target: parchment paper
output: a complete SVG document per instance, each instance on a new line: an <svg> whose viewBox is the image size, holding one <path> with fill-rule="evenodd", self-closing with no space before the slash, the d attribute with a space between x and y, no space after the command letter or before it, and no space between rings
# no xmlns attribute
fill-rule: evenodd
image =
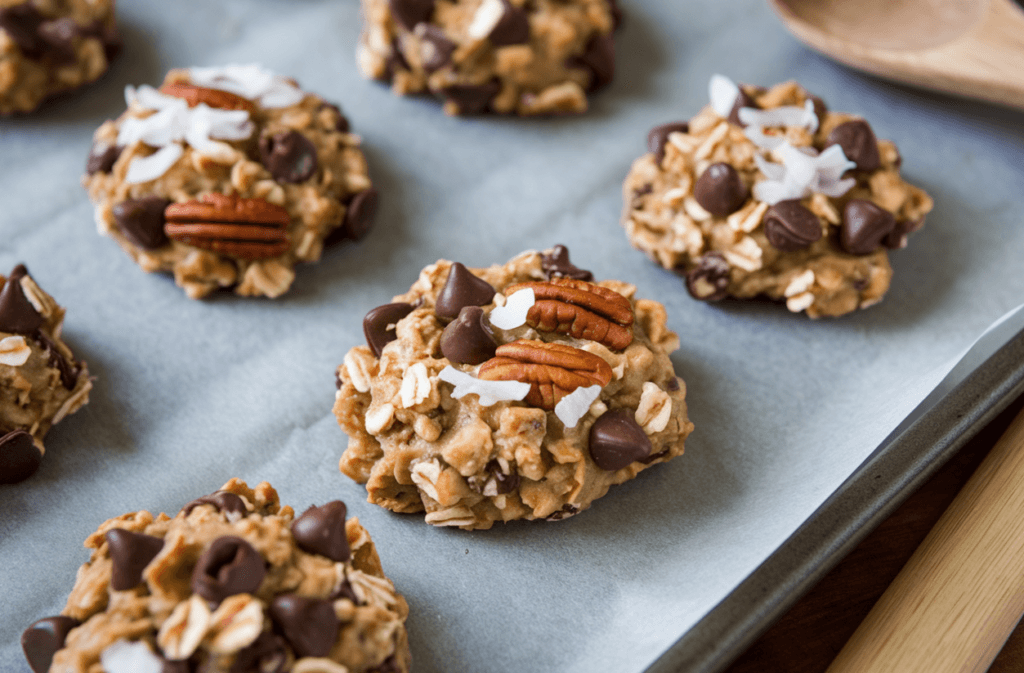
<svg viewBox="0 0 1024 673"><path fill-rule="evenodd" d="M295 509L341 497L368 528L379 547L385 569L412 606L409 627L416 671L640 672L778 546L928 392L921 384L1024 296L1024 248L1021 114L904 88L849 71L799 47L758 1L621 0L627 18L619 36L616 80L582 117L556 119L446 118L433 100L394 98L383 86L359 79L353 57L360 22L356 0L178 0L173 3L123 0L119 5L125 54L103 81L30 117L0 120L0 269L24 261L40 284L68 308L65 337L97 378L90 405L51 430L42 469L27 483L0 488L0 671L27 671L17 640L30 621L59 612L86 553L80 543L102 520L136 509L174 513L190 498L213 491L230 477L270 481ZM559 523L519 523L475 533L429 528L419 516L398 516L365 503L365 490L336 471L346 440L331 414L335 370L348 348L362 342L361 316L410 286L422 266L442 257L481 267L560 242L569 245L574 262L602 277L635 281L639 296L663 301L683 345L672 360L686 383L694 431L685 456L613 490L582 515ZM883 304L843 319L814 322L773 305L695 302L675 278L629 247L619 223L621 182L652 125L687 118L705 104L708 77L715 72L762 86L795 77L837 109L861 113L902 151L905 176L934 195L937 208L907 249L894 253L895 283ZM292 291L277 302L225 296L191 302L166 278L143 274L113 242L98 236L79 180L94 128L123 110L122 88L129 83L158 83L169 67L257 61L340 103L361 136L383 201L375 229L365 241L329 250L319 264L301 268Z"/></svg>

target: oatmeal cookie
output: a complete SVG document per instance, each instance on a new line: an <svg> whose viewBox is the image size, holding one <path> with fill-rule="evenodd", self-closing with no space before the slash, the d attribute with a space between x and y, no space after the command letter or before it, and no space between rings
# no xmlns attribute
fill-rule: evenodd
<svg viewBox="0 0 1024 673"><path fill-rule="evenodd" d="M86 404L92 384L85 362L76 361L70 349L60 337L65 312L50 295L40 289L23 265L17 265L7 279L0 275L0 484L21 482L38 470L44 452L43 439L50 427Z"/></svg>
<svg viewBox="0 0 1024 673"><path fill-rule="evenodd" d="M312 507L296 518L291 507L280 505L276 491L265 482L253 488L234 478L219 491L188 503L174 518L138 511L107 520L84 543L93 552L81 569L61 615L38 620L22 634L22 647L34 673L59 673L239 673L254 671L285 673L406 673L411 665L405 627L409 607L384 574L372 540L356 518L345 520L346 508L339 500Z"/></svg>
<svg viewBox="0 0 1024 673"><path fill-rule="evenodd" d="M878 303L889 288L892 272L885 249L905 247L908 235L921 227L934 202L924 191L900 179L901 156L892 142L876 138L868 122L849 114L829 111L823 102L792 81L768 89L736 85L718 74L711 79L711 104L690 120L655 127L648 136L649 153L635 161L625 181L623 223L632 244L667 269L683 274L690 294L701 300L766 296L810 317L837 316Z"/></svg>
<svg viewBox="0 0 1024 673"><path fill-rule="evenodd" d="M429 91L445 101L444 110L452 115L488 112L530 115L581 113L588 109L587 95L609 83L614 75L614 30L620 18L615 0L362 0L365 23L358 49L358 63L364 77L390 82L393 92L404 95Z"/></svg>
<svg viewBox="0 0 1024 673"><path fill-rule="evenodd" d="M103 75L120 50L121 44L115 21L115 0L0 0L0 115L29 112L35 109L46 97L91 83Z"/></svg>
<svg viewBox="0 0 1024 673"><path fill-rule="evenodd" d="M217 289L231 287L240 295L278 297L293 283L295 263L319 260L325 241L363 238L371 225L377 203L358 136L350 133L348 121L336 106L298 88L295 82L254 65L172 70L159 90L146 86L126 88L128 110L116 120L106 122L96 131L83 182L96 206L96 222L100 233L112 237L146 272L169 271L190 298L200 298Z"/></svg>
<svg viewBox="0 0 1024 673"><path fill-rule="evenodd" d="M634 297L636 287L620 281L593 282L591 273L573 266L563 245L544 253L526 252L505 264L479 270L442 260L425 268L409 292L369 312L363 323L368 345L351 348L337 370L338 391L333 411L350 442L340 461L341 472L367 486L368 501L397 512L425 512L427 524L484 530L497 521L567 518L587 508L612 485L627 481L649 466L680 456L692 427L686 416L685 385L675 374L668 355L680 345L677 336L667 329L663 305Z"/></svg>

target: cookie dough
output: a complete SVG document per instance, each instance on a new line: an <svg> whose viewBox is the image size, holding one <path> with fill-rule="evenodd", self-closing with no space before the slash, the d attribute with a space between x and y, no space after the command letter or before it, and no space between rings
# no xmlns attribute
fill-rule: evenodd
<svg viewBox="0 0 1024 673"><path fill-rule="evenodd" d="M528 115L579 113L588 110L587 94L609 84L614 74L614 30L620 18L615 0L362 0L365 23L357 52L359 67L366 78L388 81L396 94L405 95L429 91L445 101L444 110L451 115L489 112Z"/></svg>
<svg viewBox="0 0 1024 673"><path fill-rule="evenodd" d="M115 21L115 0L0 0L0 116L33 111L46 97L91 83L103 75L120 50L121 44Z"/></svg>
<svg viewBox="0 0 1024 673"><path fill-rule="evenodd" d="M0 484L16 483L28 478L38 469L44 452L43 438L52 426L87 403L92 384L85 362L76 361L70 349L61 338L65 310L36 284L24 265L17 265L7 278L0 274Z"/></svg>
<svg viewBox="0 0 1024 673"><path fill-rule="evenodd" d="M96 207L96 222L100 233L112 237L146 272L170 272L189 297L200 298L219 288L232 288L239 295L277 297L288 290L294 279L294 264L319 260L326 241L363 238L371 225L378 204L357 135L350 133L349 123L336 106L298 88L295 82L254 65L171 70L159 90L145 85L125 89L129 109L117 120L105 122L95 133L84 182Z"/></svg>
<svg viewBox="0 0 1024 673"><path fill-rule="evenodd" d="M649 153L634 162L624 184L624 225L631 243L661 265L684 276L691 295L701 300L766 296L810 317L841 315L879 302L889 287L892 273L886 250L905 247L908 235L921 227L934 202L924 191L900 179L901 156L892 142L877 139L869 123L853 115L829 111L823 102L792 81L768 89L737 85L717 74L710 82L711 104L690 120L655 127L648 136Z"/></svg>
<svg viewBox="0 0 1024 673"><path fill-rule="evenodd" d="M277 492L265 481L253 489L234 478L219 491L190 502L173 518L140 510L107 520L84 543L93 552L81 569L61 615L38 620L22 634L22 647L34 673L247 673L253 670L280 673L406 673L411 665L405 627L409 607L384 574L372 540L356 518L345 520L346 508L339 500L309 508L297 519L291 507L280 505Z"/></svg>
<svg viewBox="0 0 1024 673"><path fill-rule="evenodd" d="M675 374L668 354L679 347L678 337L667 329L663 305L634 297L636 287L620 281L593 282L592 274L571 264L565 247L522 254L505 264L477 270L443 260L425 268L409 292L369 312L363 323L368 345L351 348L337 370L338 391L333 411L350 440L339 464L342 472L367 487L368 501L397 512L425 512L427 524L484 530L499 521L567 518L583 510L615 484L627 481L648 467L681 455L692 426L686 416L685 385Z"/></svg>

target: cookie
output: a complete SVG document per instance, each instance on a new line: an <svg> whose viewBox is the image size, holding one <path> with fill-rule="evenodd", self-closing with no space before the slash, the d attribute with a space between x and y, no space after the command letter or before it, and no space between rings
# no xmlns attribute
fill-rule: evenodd
<svg viewBox="0 0 1024 673"><path fill-rule="evenodd" d="M40 289L23 265L17 265L6 279L0 274L0 484L20 482L33 474L39 467L44 451L43 438L51 427L87 403L92 384L85 362L78 362L61 336L65 312L50 295Z"/></svg>
<svg viewBox="0 0 1024 673"><path fill-rule="evenodd" d="M103 75L120 50L121 42L115 21L115 0L0 0L0 115L31 112L47 97L91 83Z"/></svg>
<svg viewBox="0 0 1024 673"><path fill-rule="evenodd" d="M427 524L484 530L499 521L567 518L586 509L612 486L631 479L643 470L681 455L692 424L687 420L684 384L675 374L668 355L680 345L677 336L667 329L665 310L658 302L634 298L635 287L620 281L593 282L592 274L571 264L565 247L542 252L525 252L503 265L478 270L442 260L425 268L409 292L369 312L363 322L367 345L351 348L338 368L334 413L350 440L339 462L342 473L367 486L368 501L397 512L425 512Z"/></svg>
<svg viewBox="0 0 1024 673"><path fill-rule="evenodd" d="M287 291L294 280L296 263L317 261L326 242L362 238L371 227L378 196L370 181L359 137L349 132L349 123L336 106L298 88L295 82L254 65L172 70L159 90L148 86L126 87L127 111L116 120L105 122L95 133L84 182L95 205L98 231L112 238L147 272L170 272L189 297L200 298L219 288L232 288L239 295L277 297Z"/></svg>
<svg viewBox="0 0 1024 673"><path fill-rule="evenodd" d="M219 491L190 502L173 518L140 510L107 520L84 543L93 550L89 561L82 566L61 615L38 620L22 634L22 647L34 673L104 671L108 673L242 673L253 671L308 673L406 673L411 665L405 628L408 606L383 573L374 544L356 518L345 520L346 508L339 500L309 508L297 519L291 507L280 505L276 491L264 481L253 489L234 478Z"/></svg>
<svg viewBox="0 0 1024 673"><path fill-rule="evenodd" d="M365 23L357 53L360 70L366 78L387 81L398 95L429 92L443 99L446 113L453 115L489 112L524 115L543 115L586 112L588 105L587 95L611 82L614 72L614 29L620 19L615 0L362 0Z"/></svg>
<svg viewBox="0 0 1024 673"><path fill-rule="evenodd" d="M766 296L810 317L837 316L878 303L890 286L892 272L886 250L905 247L908 235L921 227L934 202L924 191L900 179L901 156L892 142L877 139L869 123L851 114L829 111L822 101L791 81L767 89L737 85L717 74L710 82L711 104L688 122L669 123L652 129L648 137L649 153L635 161L625 181L623 222L631 243L661 265L684 276L690 295L702 300Z"/></svg>

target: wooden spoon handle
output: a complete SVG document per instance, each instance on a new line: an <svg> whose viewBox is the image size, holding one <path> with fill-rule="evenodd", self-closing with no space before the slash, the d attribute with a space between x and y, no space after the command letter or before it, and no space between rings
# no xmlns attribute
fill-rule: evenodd
<svg viewBox="0 0 1024 673"><path fill-rule="evenodd" d="M1024 613L1024 414L1022 410L830 666L827 673L932 673L986 671Z"/></svg>

